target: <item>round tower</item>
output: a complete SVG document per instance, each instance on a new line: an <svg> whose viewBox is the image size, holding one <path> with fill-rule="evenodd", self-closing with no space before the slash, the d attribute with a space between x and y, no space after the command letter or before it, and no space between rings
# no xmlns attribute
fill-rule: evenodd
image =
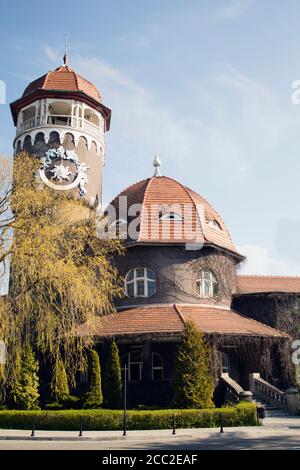
<svg viewBox="0 0 300 470"><path fill-rule="evenodd" d="M22 151L26 151L41 158L41 167L38 173L42 183L58 190L72 191L72 194L84 199L92 207L96 207L102 204L102 178L105 150L105 133L109 130L110 124L111 110L103 105L101 96L96 87L69 67L65 55L63 65L35 80L27 86L21 98L11 103L11 110L16 130L16 136L14 142L14 153L17 154Z"/></svg>

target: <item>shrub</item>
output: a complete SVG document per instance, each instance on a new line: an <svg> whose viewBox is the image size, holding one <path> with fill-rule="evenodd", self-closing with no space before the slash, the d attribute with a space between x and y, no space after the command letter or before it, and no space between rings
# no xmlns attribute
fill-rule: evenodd
<svg viewBox="0 0 300 470"><path fill-rule="evenodd" d="M101 381L101 368L98 353L94 350L90 350L89 353L88 376L89 378L89 390L86 395L84 400L84 404L85 408L97 408L101 406L103 401Z"/></svg>
<svg viewBox="0 0 300 470"><path fill-rule="evenodd" d="M218 427L220 424L220 413L222 413L223 419L223 425L228 427L235 426L252 426L257 425L256 412L256 406L253 404L245 404L234 407L228 407L220 409L159 410L151 411L142 411L132 410L128 411L128 430L171 429L173 413L175 415L177 428L199 428ZM123 421L123 412L120 410L99 410L62 410L53 411L47 410L31 411L9 410L0 411L0 428L5 429L30 429L32 424L32 416L36 415L36 429L45 430L79 430L80 415L83 417L83 426L85 430L121 430Z"/></svg>
<svg viewBox="0 0 300 470"><path fill-rule="evenodd" d="M178 350L177 357L175 384L175 397L174 402L177 407L182 408L207 408L213 406L213 382L209 367L210 361L210 351L203 334L197 330L193 323L187 322L184 329L182 340Z"/></svg>
<svg viewBox="0 0 300 470"><path fill-rule="evenodd" d="M51 396L55 401L60 402L64 401L69 395L69 389L67 375L65 367L63 360L59 357L54 363L52 369L52 376L50 388L51 388Z"/></svg>
<svg viewBox="0 0 300 470"><path fill-rule="evenodd" d="M113 340L110 345L109 355L108 355L105 372L104 385L104 403L107 408L116 409L120 408L122 403L122 389L121 370L119 354L118 348L114 340Z"/></svg>
<svg viewBox="0 0 300 470"><path fill-rule="evenodd" d="M11 392L11 396L13 401L18 408L26 410L39 409L39 391L38 393L39 380L38 375L39 365L29 344L25 344L21 353L17 358L15 366L17 371L16 375L16 379Z"/></svg>

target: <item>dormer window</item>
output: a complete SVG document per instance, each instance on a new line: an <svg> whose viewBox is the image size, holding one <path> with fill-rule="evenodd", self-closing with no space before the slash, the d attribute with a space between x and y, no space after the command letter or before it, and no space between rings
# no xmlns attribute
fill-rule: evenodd
<svg viewBox="0 0 300 470"><path fill-rule="evenodd" d="M219 284L216 277L212 271L208 269L202 269L199 273L197 280L197 291L198 295L202 298L207 298L216 297L219 293Z"/></svg>
<svg viewBox="0 0 300 470"><path fill-rule="evenodd" d="M125 290L126 296L131 298L142 297L149 297L155 294L156 290L156 281L155 274L152 270L142 267L132 269L128 272L125 278Z"/></svg>
<svg viewBox="0 0 300 470"><path fill-rule="evenodd" d="M217 229L222 230L222 228L219 222L215 219L213 220L212 220L207 224L210 226Z"/></svg>
<svg viewBox="0 0 300 470"><path fill-rule="evenodd" d="M183 219L183 218L180 214L173 212L168 212L170 213L165 213L160 215L160 220L165 221L182 221Z"/></svg>

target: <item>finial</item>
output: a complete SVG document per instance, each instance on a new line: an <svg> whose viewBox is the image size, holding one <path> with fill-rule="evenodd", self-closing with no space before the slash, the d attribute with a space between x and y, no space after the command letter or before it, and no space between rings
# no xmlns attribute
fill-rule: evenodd
<svg viewBox="0 0 300 470"><path fill-rule="evenodd" d="M158 156L159 155L155 155L154 162L153 160L153 165L155 168L154 178L155 177L160 177L161 175L160 170L161 162Z"/></svg>
<svg viewBox="0 0 300 470"><path fill-rule="evenodd" d="M63 57L64 66L67 66L68 64L68 54L67 56L68 48L68 43L69 37L68 33L66 33L65 38L65 53Z"/></svg>

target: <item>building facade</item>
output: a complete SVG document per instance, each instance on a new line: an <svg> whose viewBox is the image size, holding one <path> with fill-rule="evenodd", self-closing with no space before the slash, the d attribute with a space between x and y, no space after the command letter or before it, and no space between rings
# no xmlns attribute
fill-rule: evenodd
<svg viewBox="0 0 300 470"><path fill-rule="evenodd" d="M113 260L124 279L124 298L116 300L116 313L97 321L95 339L104 371L108 343L113 337L118 344L123 370L127 364L130 404L169 406L173 396L176 353L186 322L191 321L205 334L212 350L212 366L216 387L216 402L223 400L218 394L218 386L222 374L227 374L245 390L249 389L249 374L259 373L266 381L284 390L295 384L295 373L291 358L291 341L299 332L299 314L300 278L245 276L238 275L238 268L244 258L236 249L226 226L219 214L202 196L175 180L160 174L160 162L156 157L154 176L133 184L120 193L104 211L106 223L105 232L119 237L126 248L125 255ZM11 108L16 130L14 149L16 154L24 150L41 159L40 182L58 190L69 191L86 201L88 207L101 209L102 193L102 178L105 150L105 133L109 130L111 111L104 105L96 87L71 69L65 59L62 66L29 84L21 98L12 103Z"/></svg>

